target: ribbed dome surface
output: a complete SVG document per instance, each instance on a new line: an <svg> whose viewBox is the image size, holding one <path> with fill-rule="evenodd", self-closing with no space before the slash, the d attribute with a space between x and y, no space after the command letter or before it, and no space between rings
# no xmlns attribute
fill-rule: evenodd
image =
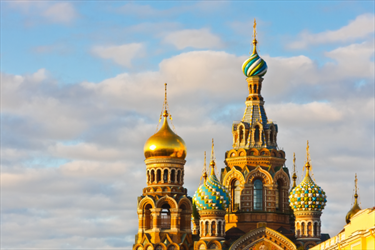
<svg viewBox="0 0 375 250"><path fill-rule="evenodd" d="M248 77L255 76L264 76L266 73L268 68L266 63L257 53L255 49L252 55L243 63L242 68L243 73Z"/></svg>
<svg viewBox="0 0 375 250"><path fill-rule="evenodd" d="M230 196L228 190L222 185L221 185L216 176L212 167L211 173L207 180L198 188L193 197L193 202L196 206L199 211L204 210L225 210L229 206L230 200Z"/></svg>
<svg viewBox="0 0 375 250"><path fill-rule="evenodd" d="M310 165L306 165L307 170L306 175L302 182L297 186L290 192L289 200L290 206L294 211L322 211L325 206L327 201L326 199L327 197L323 189L314 183L309 174L309 169Z"/></svg>

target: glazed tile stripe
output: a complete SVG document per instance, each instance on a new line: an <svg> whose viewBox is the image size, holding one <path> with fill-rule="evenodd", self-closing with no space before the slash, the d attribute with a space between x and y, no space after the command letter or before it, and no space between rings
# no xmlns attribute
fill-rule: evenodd
<svg viewBox="0 0 375 250"><path fill-rule="evenodd" d="M242 70L245 75L249 77L252 76L264 76L267 71L267 67L268 69L266 62L261 58L260 58L258 54L253 54L243 63L242 67Z"/></svg>

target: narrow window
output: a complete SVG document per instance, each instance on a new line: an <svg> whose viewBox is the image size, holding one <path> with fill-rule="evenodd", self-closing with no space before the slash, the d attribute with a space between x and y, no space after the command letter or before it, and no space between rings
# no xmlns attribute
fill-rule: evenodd
<svg viewBox="0 0 375 250"><path fill-rule="evenodd" d="M157 182L160 182L161 180L161 171L159 168L157 171Z"/></svg>
<svg viewBox="0 0 375 250"><path fill-rule="evenodd" d="M151 170L151 182L152 184L155 180L155 174L154 170Z"/></svg>
<svg viewBox="0 0 375 250"><path fill-rule="evenodd" d="M165 168L163 176L163 180L164 182L168 182L168 170L166 169Z"/></svg>
<svg viewBox="0 0 375 250"><path fill-rule="evenodd" d="M254 181L254 210L263 210L263 205L262 207L263 201L263 184L261 180L258 179Z"/></svg>
<svg viewBox="0 0 375 250"><path fill-rule="evenodd" d="M256 126L255 129L255 135L254 136L255 142L259 142L260 140L260 131L259 126Z"/></svg>
<svg viewBox="0 0 375 250"><path fill-rule="evenodd" d="M171 172L171 182L174 183L175 181L175 176L176 172L175 174L176 171L173 169Z"/></svg>
<svg viewBox="0 0 375 250"><path fill-rule="evenodd" d="M232 210L235 212L239 210L240 208L240 182L238 180L234 179L232 182L231 188L232 198Z"/></svg>

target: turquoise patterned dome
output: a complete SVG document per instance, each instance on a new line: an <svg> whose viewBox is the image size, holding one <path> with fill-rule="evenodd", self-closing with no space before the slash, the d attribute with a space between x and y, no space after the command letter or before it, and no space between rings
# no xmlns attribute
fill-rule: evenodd
<svg viewBox="0 0 375 250"><path fill-rule="evenodd" d="M230 196L228 190L222 185L221 185L216 176L214 170L214 164L215 163L211 162L211 174L203 184L198 188L193 197L193 202L199 211L204 210L225 210L229 206L230 200Z"/></svg>
<svg viewBox="0 0 375 250"><path fill-rule="evenodd" d="M256 41L255 39L254 46L254 47L252 55L243 63L242 68L243 73L248 77L255 76L264 76L266 73L268 68L266 62L260 57L259 56L256 50Z"/></svg>
<svg viewBox="0 0 375 250"><path fill-rule="evenodd" d="M306 166L307 172L306 170L306 175L302 182L297 186L290 192L289 200L290 206L294 211L322 211L325 206L327 201L327 197L323 189L314 183L309 174L310 163L307 163Z"/></svg>

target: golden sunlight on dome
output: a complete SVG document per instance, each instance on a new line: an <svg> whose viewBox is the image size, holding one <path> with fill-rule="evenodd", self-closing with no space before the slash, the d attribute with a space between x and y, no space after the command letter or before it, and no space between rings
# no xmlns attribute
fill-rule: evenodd
<svg viewBox="0 0 375 250"><path fill-rule="evenodd" d="M152 136L147 140L144 146L144 154L146 158L155 157L165 157L185 159L186 155L186 146L184 140L173 132L169 126L167 119L168 119L168 114L165 110L163 124L160 130Z"/></svg>

